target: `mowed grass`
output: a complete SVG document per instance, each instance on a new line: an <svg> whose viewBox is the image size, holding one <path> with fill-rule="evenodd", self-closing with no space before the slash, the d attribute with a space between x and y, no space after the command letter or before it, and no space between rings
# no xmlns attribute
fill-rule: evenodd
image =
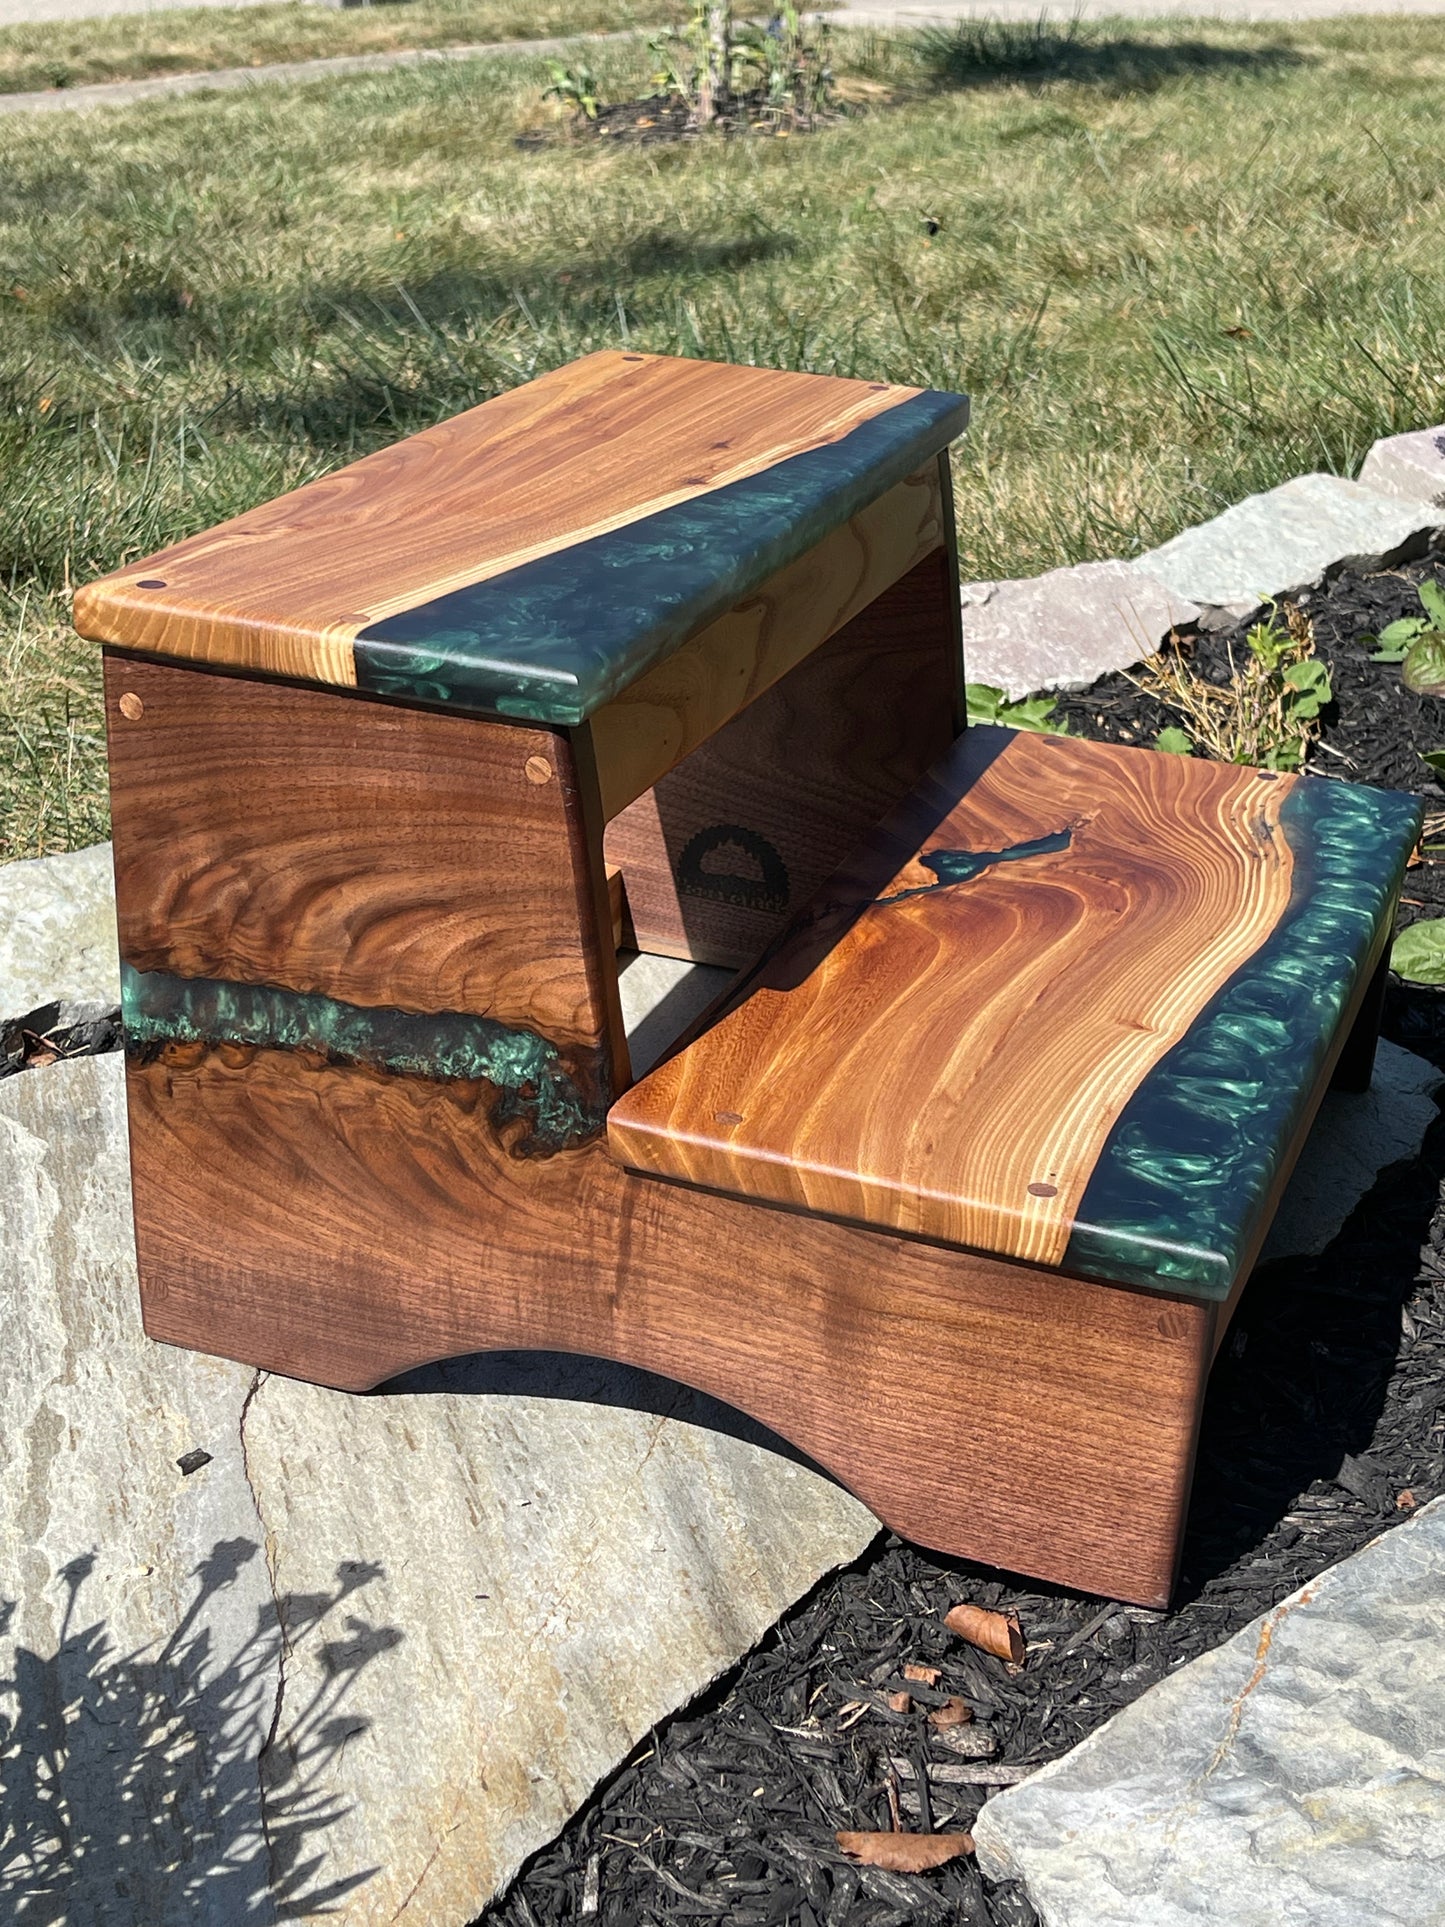
<svg viewBox="0 0 1445 1927"><path fill-rule="evenodd" d="M514 138L540 118L541 61L487 62L0 126L1 615L0 838L11 856L83 843L106 828L95 652L67 637L68 587L591 349L619 345L969 390L975 422L956 460L960 547L966 577L989 578L1143 549L1250 492L1315 466L1353 473L1373 437L1445 418L1445 137L1439 112L1445 21L1377 18L1266 29L1185 23L1103 26L1064 44L995 29L944 45L853 38L837 49L858 112L820 135L636 150L583 139L524 152ZM636 89L640 56L620 48L597 63L613 98Z"/></svg>
<svg viewBox="0 0 1445 1927"><path fill-rule="evenodd" d="M0 28L0 92L30 91L287 61L600 32L655 25L680 16L683 0L516 0L407 0L406 4L339 9L298 3L227 8L181 8L100 18L11 25Z"/></svg>

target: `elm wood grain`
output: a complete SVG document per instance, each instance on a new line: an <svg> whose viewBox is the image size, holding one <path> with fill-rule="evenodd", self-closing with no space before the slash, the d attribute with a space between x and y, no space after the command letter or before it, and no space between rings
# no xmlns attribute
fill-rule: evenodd
<svg viewBox="0 0 1445 1927"><path fill-rule="evenodd" d="M736 968L749 963L813 891L946 749L961 725L961 654L957 639L957 574L950 543L931 552L611 821L604 832L607 861L622 870L639 949Z"/></svg>
<svg viewBox="0 0 1445 1927"><path fill-rule="evenodd" d="M190 666L157 664L107 651L105 673L120 949L134 970L280 987L373 1008L474 1014L533 1027L560 1044L596 1046L609 1031L620 1036L615 963L604 967L595 930L611 930L592 893L572 746L564 734L392 706L336 692L264 683ZM134 721L120 707L127 694L141 702Z"/></svg>
<svg viewBox="0 0 1445 1927"><path fill-rule="evenodd" d="M817 924L762 967L721 1022L634 1087L611 1111L608 1137L617 1159L633 1168L1048 1265L1062 1263L1088 1180L1122 1108L1150 1069L1183 1037L1210 997L1275 928L1289 904L1295 865L1278 820L1293 779L1261 782L1253 771L1033 734L970 730L871 845L867 886L835 879L819 922L841 918L841 935L817 957Z"/></svg>
<svg viewBox="0 0 1445 1927"><path fill-rule="evenodd" d="M590 718L604 817L609 821L888 588L946 542L944 476L936 462L858 512L809 551L692 638Z"/></svg>
<svg viewBox="0 0 1445 1927"><path fill-rule="evenodd" d="M912 398L916 389L647 355L607 352L584 358L78 590L74 606L75 625L90 639L158 654L349 687L357 683L354 638L380 620L766 470Z"/></svg>
<svg viewBox="0 0 1445 1927"><path fill-rule="evenodd" d="M1068 1278L628 1175L597 1144L532 1163L506 1156L487 1123L485 1089L325 1066L288 1053L181 1050L127 1068L145 1326L152 1336L318 1382L362 1390L425 1360L481 1349L534 1347L592 1354L652 1369L728 1401L789 1438L847 1484L893 1528L922 1543L1083 1589L1162 1606L1171 1590L1215 1308Z"/></svg>

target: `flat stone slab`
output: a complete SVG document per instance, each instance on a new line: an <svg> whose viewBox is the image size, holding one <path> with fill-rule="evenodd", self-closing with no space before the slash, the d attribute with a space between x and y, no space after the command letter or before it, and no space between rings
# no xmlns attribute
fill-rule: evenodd
<svg viewBox="0 0 1445 1927"><path fill-rule="evenodd" d="M1368 572L1425 552L1430 532L1445 522L1445 513L1423 503L1384 496L1358 483L1327 474L1308 474L1245 500L1136 559L1130 566L1196 603L1243 610L1285 591L1317 584L1329 569L1343 563Z"/></svg>
<svg viewBox="0 0 1445 1927"><path fill-rule="evenodd" d="M0 865L0 1028L51 1002L118 1005L120 993L111 845L104 843L65 854Z"/></svg>
<svg viewBox="0 0 1445 1927"><path fill-rule="evenodd" d="M1045 689L1083 689L1105 674L1131 667L1156 650L1171 629L1195 624L1200 609L1127 562L1108 560L1051 571L1035 578L967 584L961 590L965 671L969 681L1000 688L1012 699Z"/></svg>
<svg viewBox="0 0 1445 1927"><path fill-rule="evenodd" d="M1442 1074L1432 1063L1382 1039L1378 1045L1371 1087L1365 1093L1328 1092L1312 1127L1307 1155L1300 1160L1283 1195L1260 1256L1261 1263L1279 1257L1321 1252L1335 1238L1356 1204L1387 1165L1415 1156L1438 1108L1435 1095L1442 1087Z"/></svg>
<svg viewBox="0 0 1445 1927"><path fill-rule="evenodd" d="M1424 503L1436 509L1445 508L1445 424L1375 441L1358 476L1361 484L1389 496Z"/></svg>
<svg viewBox="0 0 1445 1927"><path fill-rule="evenodd" d="M401 1390L363 1397L325 1391L145 1340L133 1272L120 1057L110 1054L23 1072L0 1085L0 1298L6 1339L0 1363L0 1712L0 1783L9 1835L0 1871L0 1918L28 1918L21 1895L52 1894L55 1918L125 1927L262 1927L325 1907L335 1922L464 1927L649 1729L729 1666L824 1572L859 1555L877 1529L865 1508L725 1407L645 1375L586 1360L493 1357L412 1373Z"/></svg>
<svg viewBox="0 0 1445 1927"><path fill-rule="evenodd" d="M1225 1644L1154 1687L1059 1761L987 1803L974 1829L980 1866L990 1877L1022 1879L1045 1927L1434 1927L1445 1921L1445 1500L1438 1500L1294 1594Z"/></svg>

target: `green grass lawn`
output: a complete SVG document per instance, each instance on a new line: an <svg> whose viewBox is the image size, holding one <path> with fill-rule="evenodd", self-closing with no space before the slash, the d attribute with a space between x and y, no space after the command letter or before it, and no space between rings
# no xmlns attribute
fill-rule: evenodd
<svg viewBox="0 0 1445 1927"><path fill-rule="evenodd" d="M1137 552L1253 490L1314 466L1352 472L1374 436L1445 418L1445 131L1439 111L1445 20L1380 18L1271 28L1101 26L1063 47L992 29L968 59L860 36L837 49L859 112L819 135L636 151L584 140L523 152L514 137L542 118L540 61L466 64L80 116L0 122L0 457L5 483L0 511L0 848L19 856L102 836L106 821L94 651L67 638L68 587L583 352L617 344L969 390L976 420L956 463L961 552L968 577L1026 573L1086 557ZM619 48L597 63L614 98L637 87L640 56Z"/></svg>
<svg viewBox="0 0 1445 1927"><path fill-rule="evenodd" d="M28 91L338 55L442 47L613 30L658 23L679 16L683 0L538 0L407 0L406 4L336 9L297 3L237 8L183 8L75 21L52 21L0 27L0 92Z"/></svg>

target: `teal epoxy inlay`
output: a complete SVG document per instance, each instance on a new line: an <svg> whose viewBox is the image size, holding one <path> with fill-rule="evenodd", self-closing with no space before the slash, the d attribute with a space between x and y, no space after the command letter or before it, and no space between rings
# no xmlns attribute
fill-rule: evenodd
<svg viewBox="0 0 1445 1927"><path fill-rule="evenodd" d="M859 424L839 440L793 456L759 473L369 626L353 644L360 689L375 694L559 726L577 725L684 641L946 447L967 426L968 404L961 396L929 390Z"/></svg>
<svg viewBox="0 0 1445 1927"><path fill-rule="evenodd" d="M1277 928L1204 1008L1190 1029L1143 1080L1116 1123L1081 1199L1063 1269L1213 1300L1225 1299L1256 1231L1274 1178L1362 973L1372 966L1377 936L1390 911L1422 823L1422 804L1411 795L1303 777L1282 804L1280 823L1296 865L1290 903Z"/></svg>
<svg viewBox="0 0 1445 1927"><path fill-rule="evenodd" d="M497 1127L520 1119L525 1127L511 1148L521 1156L547 1155L588 1142L603 1132L609 1101L599 1055L582 1071L569 1065L556 1045L531 1030L459 1013L424 1015L355 1006L317 993L300 993L272 986L140 972L121 964L122 1012L127 1053L145 1058L174 1043L237 1044L275 1049L315 1051L336 1062L437 1081L481 1080L498 1093L489 1114Z"/></svg>
<svg viewBox="0 0 1445 1927"><path fill-rule="evenodd" d="M938 849L918 857L921 865L935 872L937 881L929 885L917 886L875 900L879 906L934 892L973 880L992 866L1058 852L1071 847L1073 829L1067 828L995 851L974 852L965 850Z"/></svg>

